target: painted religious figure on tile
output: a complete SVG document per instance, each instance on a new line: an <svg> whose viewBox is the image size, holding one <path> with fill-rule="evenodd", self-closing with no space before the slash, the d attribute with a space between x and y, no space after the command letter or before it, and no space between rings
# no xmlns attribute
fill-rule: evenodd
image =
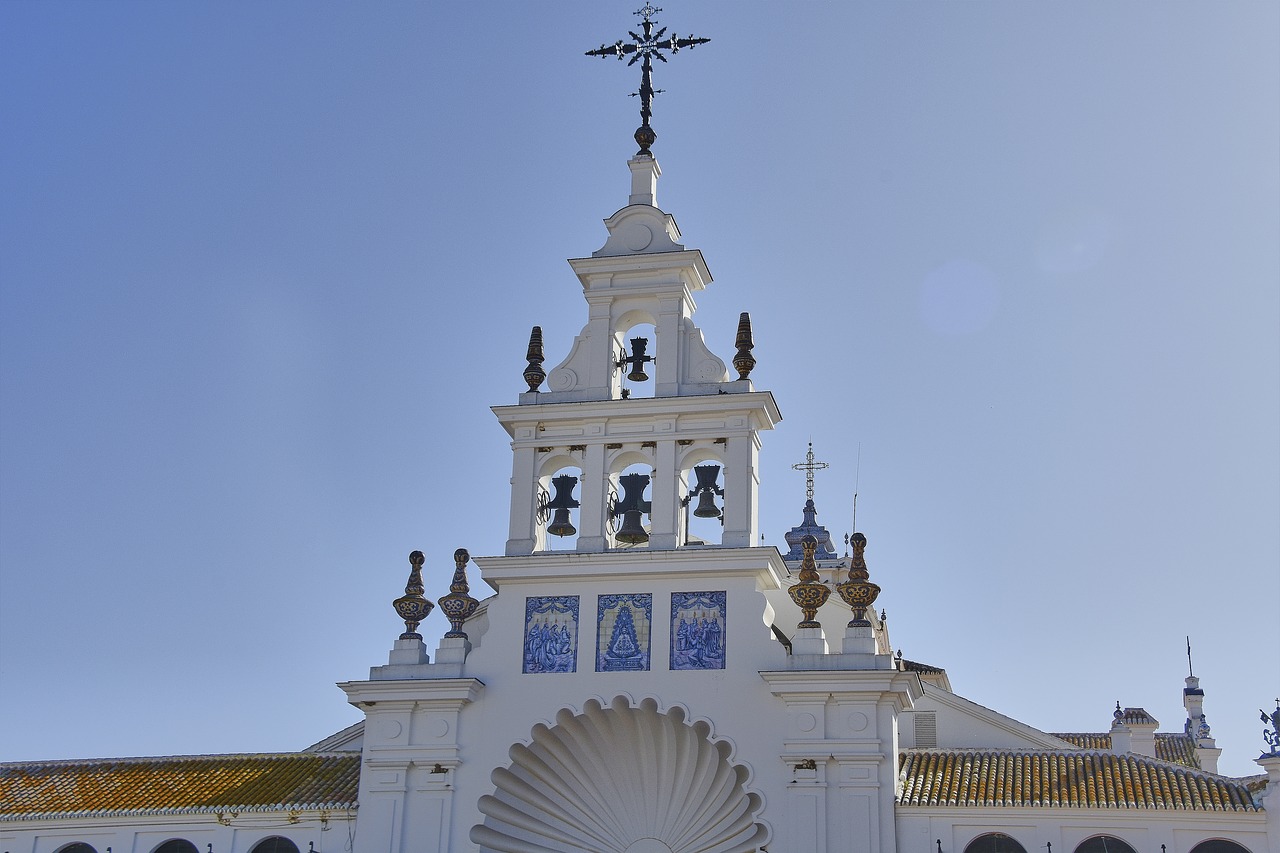
<svg viewBox="0 0 1280 853"><path fill-rule="evenodd" d="M726 591L713 592L672 592L671 613L670 669L677 670L724 669L725 663Z"/></svg>
<svg viewBox="0 0 1280 853"><path fill-rule="evenodd" d="M523 657L523 673L576 672L579 601L578 596L527 597Z"/></svg>
<svg viewBox="0 0 1280 853"><path fill-rule="evenodd" d="M600 595L598 601L597 622L596 670L600 672L617 671L646 671L650 669L652 610L652 595L648 593L633 594L614 594Z"/></svg>

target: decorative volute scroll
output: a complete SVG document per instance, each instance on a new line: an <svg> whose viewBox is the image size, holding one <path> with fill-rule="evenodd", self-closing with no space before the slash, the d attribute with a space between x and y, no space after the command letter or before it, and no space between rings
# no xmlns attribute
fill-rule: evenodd
<svg viewBox="0 0 1280 853"><path fill-rule="evenodd" d="M652 698L635 705L626 697L618 696L607 709L591 699L580 714L561 710L555 726L535 725L529 745L517 744L510 751L511 765L492 772L495 793L479 799L484 822L472 828L469 838L484 851L590 850L605 853L744 853L758 850L769 841L769 828L755 819L763 806L760 796L745 789L750 776L746 768L731 763L732 749L727 742L714 740L708 722L689 723L678 706L662 714Z"/></svg>

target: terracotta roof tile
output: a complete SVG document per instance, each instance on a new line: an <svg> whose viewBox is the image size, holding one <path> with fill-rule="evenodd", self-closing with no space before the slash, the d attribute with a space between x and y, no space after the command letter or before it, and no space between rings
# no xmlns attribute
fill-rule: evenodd
<svg viewBox="0 0 1280 853"><path fill-rule="evenodd" d="M942 668L915 661L904 659L902 661L904 670L910 672L916 672L930 674L937 674L946 672Z"/></svg>
<svg viewBox="0 0 1280 853"><path fill-rule="evenodd" d="M1158 721L1148 712L1144 709L1140 707L1125 707L1121 713L1120 721L1127 725L1131 724L1158 725Z"/></svg>
<svg viewBox="0 0 1280 853"><path fill-rule="evenodd" d="M900 754L902 788L898 803L909 806L1032 806L1082 808L1153 808L1206 811L1257 811L1262 809L1245 782L1137 755L1094 751L1064 752L1026 752L912 749Z"/></svg>
<svg viewBox="0 0 1280 853"><path fill-rule="evenodd" d="M1196 756L1194 739L1187 733L1155 733L1156 758L1199 770L1200 765ZM1053 736L1086 750L1109 751L1113 748L1110 733L1052 733Z"/></svg>
<svg viewBox="0 0 1280 853"><path fill-rule="evenodd" d="M348 809L357 805L360 754L291 753L241 755L187 756L6 763L0 765L0 820L75 814L130 813L195 813L227 810Z"/></svg>

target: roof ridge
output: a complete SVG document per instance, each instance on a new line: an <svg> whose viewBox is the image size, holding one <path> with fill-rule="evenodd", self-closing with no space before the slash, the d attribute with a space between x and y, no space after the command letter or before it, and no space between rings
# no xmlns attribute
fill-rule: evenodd
<svg viewBox="0 0 1280 853"><path fill-rule="evenodd" d="M340 751L312 752L297 751L289 752L192 754L182 755L134 756L33 760L0 762L0 769L40 766L82 766L127 763L154 763L180 761L198 761L240 759L263 759L280 760L294 758L348 758L358 753L351 751Z"/></svg>
<svg viewBox="0 0 1280 853"><path fill-rule="evenodd" d="M1057 737L1068 736L1077 736L1110 737L1111 731L1059 731L1057 732L1045 732ZM1183 731L1170 731L1166 732L1154 732L1157 737L1163 736L1168 737L1191 738L1190 733Z"/></svg>
<svg viewBox="0 0 1280 853"><path fill-rule="evenodd" d="M1245 777L1236 777L1213 773L1199 768L1155 757L1132 752L1118 753L1111 750L1083 748L1068 750L1009 748L959 747L952 748L936 747L913 747L900 749L902 753L920 754L937 753L1004 755L1012 754L1027 755L1047 755L1077 756L1090 755L1123 758L1157 765L1173 771L1184 771L1205 778L1239 782Z"/></svg>

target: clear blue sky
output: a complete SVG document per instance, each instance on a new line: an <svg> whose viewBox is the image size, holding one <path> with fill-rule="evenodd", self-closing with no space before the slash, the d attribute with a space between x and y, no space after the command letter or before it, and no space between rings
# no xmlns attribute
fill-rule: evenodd
<svg viewBox="0 0 1280 853"><path fill-rule="evenodd" d="M298 749L360 718L332 683L365 676L403 628L392 611L415 547L428 555L428 594L446 593L453 549L501 553L511 464L505 435L487 407L516 401L529 326L540 322L553 365L586 318L579 286L564 261L600 247L603 219L626 202L637 71L581 54L634 28L633 3L0 3L0 572L0 759ZM800 519L805 442L832 467L817 478L819 515L838 538L846 532L860 445L859 522L894 640L907 657L946 667L961 694L1046 730L1106 730L1114 702L1147 707L1169 731L1182 727L1183 637L1190 633L1225 771L1250 774L1262 745L1256 712L1280 692L1280 164L1280 6L1272 2L669 3L659 22L713 41L658 68L659 199L716 276L696 315L713 350L730 357L738 311L755 317L757 386L773 390L786 419L763 443L761 518L771 544ZM431 648L446 627L436 616L424 626Z"/></svg>

